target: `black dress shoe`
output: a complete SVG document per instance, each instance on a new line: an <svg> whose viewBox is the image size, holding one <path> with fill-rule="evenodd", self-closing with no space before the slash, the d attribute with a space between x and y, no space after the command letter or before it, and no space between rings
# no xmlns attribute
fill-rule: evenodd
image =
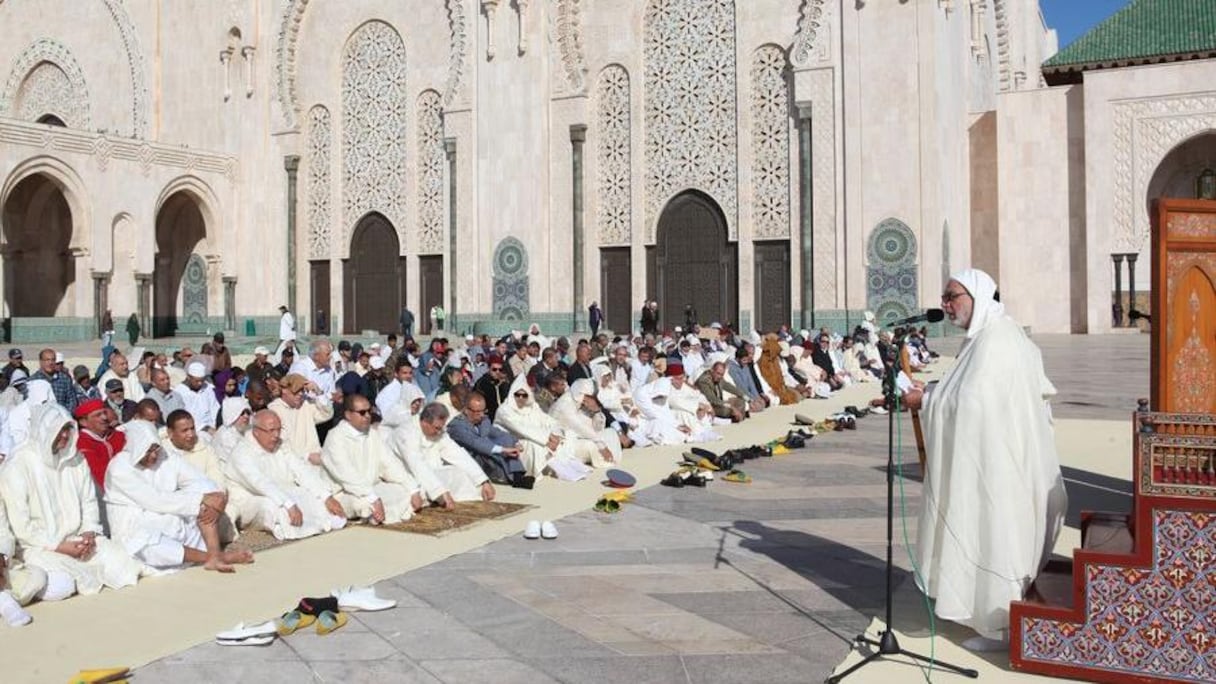
<svg viewBox="0 0 1216 684"><path fill-rule="evenodd" d="M532 490L534 486L536 477L523 474L516 474L510 486L516 488Z"/></svg>

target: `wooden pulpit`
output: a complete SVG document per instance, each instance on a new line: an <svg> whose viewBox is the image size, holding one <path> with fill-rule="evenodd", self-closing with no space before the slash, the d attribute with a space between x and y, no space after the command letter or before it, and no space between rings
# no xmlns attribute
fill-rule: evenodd
<svg viewBox="0 0 1216 684"><path fill-rule="evenodd" d="M1081 513L1081 544L1070 561L1052 561L1036 580L1026 599L1010 606L1010 663L1015 670L1101 682L1216 682L1216 201L1160 200L1153 204L1151 402L1145 399L1133 417L1133 503L1131 511Z"/></svg>

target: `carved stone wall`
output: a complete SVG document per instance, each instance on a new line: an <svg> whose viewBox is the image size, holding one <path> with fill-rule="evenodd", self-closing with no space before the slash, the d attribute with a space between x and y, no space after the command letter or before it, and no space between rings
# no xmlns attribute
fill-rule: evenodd
<svg viewBox="0 0 1216 684"><path fill-rule="evenodd" d="M795 67L802 68L815 62L829 60L830 50L830 24L828 14L831 10L832 4L823 0L802 0L800 19L790 55L790 60Z"/></svg>
<svg viewBox="0 0 1216 684"><path fill-rule="evenodd" d="M0 114L32 122L47 114L54 114L71 128L92 130L91 109L89 95L82 69L66 46L50 38L42 38L37 40L18 55L10 69L0 100Z"/></svg>
<svg viewBox="0 0 1216 684"><path fill-rule="evenodd" d="M657 221L664 205L675 195L687 189L698 189L710 195L719 204L726 218L731 240L737 239L738 188L737 183L736 51L734 4L731 0L649 0L644 20L645 157L646 177L645 217L647 242L653 242Z"/></svg>
<svg viewBox="0 0 1216 684"><path fill-rule="evenodd" d="M880 223L870 235L867 248L867 307L874 312L880 324L910 316L917 307L918 295L917 249L915 236L906 224L899 220L891 218Z"/></svg>
<svg viewBox="0 0 1216 684"><path fill-rule="evenodd" d="M132 121L134 138L147 138L151 104L147 82L147 67L134 24L127 12L122 0L103 0L119 32L128 63L129 75L132 86Z"/></svg>
<svg viewBox="0 0 1216 684"><path fill-rule="evenodd" d="M463 103L468 99L463 87L464 75L467 71L470 51L470 40L465 5L466 0L447 0L450 39L448 72L443 99L443 104Z"/></svg>
<svg viewBox="0 0 1216 684"><path fill-rule="evenodd" d="M493 261L493 290L492 297L493 315L496 320L517 321L524 321L529 313L529 287L527 251L522 242L512 237L507 237L501 241L495 250Z"/></svg>
<svg viewBox="0 0 1216 684"><path fill-rule="evenodd" d="M836 155L835 122L836 107L834 102L832 69L814 69L810 74L810 91L812 116L812 168L814 285L817 306L841 306L844 302L838 302L837 295L839 290L837 276L838 251L836 192Z"/></svg>
<svg viewBox="0 0 1216 684"><path fill-rule="evenodd" d="M1192 136L1216 128L1216 93L1119 102L1113 105L1113 175L1115 186L1113 251L1139 251L1147 246L1150 230L1147 198L1148 186L1156 169L1169 151Z"/></svg>
<svg viewBox="0 0 1216 684"><path fill-rule="evenodd" d="M332 234L331 228L333 219L331 195L332 133L332 116L326 107L317 105L310 110L308 118L307 157L308 237L309 259L325 259L330 257Z"/></svg>
<svg viewBox="0 0 1216 684"><path fill-rule="evenodd" d="M443 138L443 116L441 96L436 91L428 90L420 95L417 105L417 138L418 170L417 175L418 251L422 254L441 254L444 250L445 242L444 217L444 187L446 159Z"/></svg>
<svg viewBox="0 0 1216 684"><path fill-rule="evenodd" d="M788 238L790 229L790 124L789 91L784 50L776 45L762 46L754 53L751 72L752 88L751 106L752 118L752 220L755 239Z"/></svg>
<svg viewBox="0 0 1216 684"><path fill-rule="evenodd" d="M341 99L342 111L344 242L349 242L349 232L362 216L374 210L382 213L396 227L400 244L404 242L401 234L404 224L407 168L406 147L403 135L407 129L406 51L400 35L387 23L372 21L363 25L351 36L343 50Z"/></svg>
<svg viewBox="0 0 1216 684"><path fill-rule="evenodd" d="M632 171L630 78L624 67L614 64L604 68L601 72L596 87L596 120L597 198L596 219L599 245L604 246L631 244L632 236Z"/></svg>
<svg viewBox="0 0 1216 684"><path fill-rule="evenodd" d="M582 23L582 0L550 0L550 36L556 48L551 54L560 60L555 64L555 92L583 93L586 88L587 66L584 45Z"/></svg>

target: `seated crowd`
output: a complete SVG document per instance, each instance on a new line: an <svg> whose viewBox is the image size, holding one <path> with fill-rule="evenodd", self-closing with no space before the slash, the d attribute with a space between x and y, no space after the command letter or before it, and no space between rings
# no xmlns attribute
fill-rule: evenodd
<svg viewBox="0 0 1216 684"><path fill-rule="evenodd" d="M251 553L226 546L244 531L261 530L279 539L297 539L344 527L347 523L390 524L406 520L425 507L495 499L496 485L530 489L547 480L579 480L598 468L618 466L630 448L713 441L720 425L737 422L777 404L790 404L880 377L888 333L879 336L871 317L843 339L830 331L737 335L724 326L610 339L603 334L575 341L546 338L536 326L498 339L466 337L459 348L438 337L422 348L412 339L368 346L317 339L299 353L289 341L274 352L259 346L247 367L235 367L221 334L200 351L143 352L134 370L125 354L109 347L96 373L78 365L70 374L52 348L40 351L37 371L30 374L16 348L0 373L0 614L13 626L31 620L23 605L132 585L140 578L195 564L223 573L254 560ZM923 333L908 332L904 367L929 361Z"/></svg>

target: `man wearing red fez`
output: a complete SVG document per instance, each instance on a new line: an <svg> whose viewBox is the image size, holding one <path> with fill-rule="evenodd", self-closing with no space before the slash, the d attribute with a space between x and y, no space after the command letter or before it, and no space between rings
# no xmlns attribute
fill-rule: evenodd
<svg viewBox="0 0 1216 684"><path fill-rule="evenodd" d="M115 429L109 417L109 412L101 399L93 399L80 404L73 413L80 426L77 442L77 448L84 456L99 492L104 492L105 475L109 461L125 447L125 434Z"/></svg>

